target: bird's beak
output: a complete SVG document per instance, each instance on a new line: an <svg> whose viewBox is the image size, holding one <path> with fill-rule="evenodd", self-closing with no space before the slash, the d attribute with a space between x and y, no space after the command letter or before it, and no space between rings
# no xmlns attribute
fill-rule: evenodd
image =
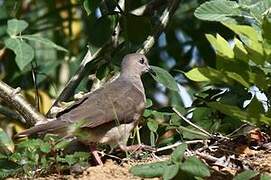
<svg viewBox="0 0 271 180"><path fill-rule="evenodd" d="M149 73L155 76L156 76L156 74L150 66L149 66L147 70Z"/></svg>

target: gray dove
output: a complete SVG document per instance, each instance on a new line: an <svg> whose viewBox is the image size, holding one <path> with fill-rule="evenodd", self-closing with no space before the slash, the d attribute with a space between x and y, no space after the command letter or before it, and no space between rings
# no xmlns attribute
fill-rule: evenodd
<svg viewBox="0 0 271 180"><path fill-rule="evenodd" d="M102 164L102 162L95 148L94 149L96 143L101 143L108 144L112 146L118 145L123 150L128 151L127 142L130 134L137 124L144 110L146 101L145 92L141 79L142 74L151 70L146 57L144 55L137 53L125 55L122 61L120 74L118 78L112 82L106 84L102 87L89 94L85 97L77 101L72 105L56 115L56 120L54 120L44 124L37 125L16 135L15 137L24 137L34 134L43 135L47 133L56 134L67 137L68 136L75 136L80 141L85 144L90 145L92 153L98 164Z"/></svg>

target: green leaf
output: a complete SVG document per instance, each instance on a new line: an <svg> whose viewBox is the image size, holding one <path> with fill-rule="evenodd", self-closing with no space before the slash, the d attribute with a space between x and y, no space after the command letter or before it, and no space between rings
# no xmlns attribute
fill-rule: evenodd
<svg viewBox="0 0 271 180"><path fill-rule="evenodd" d="M208 167L198 159L197 158L192 156L193 157L189 157L184 163L182 163L180 168L181 170L186 172L197 177L206 177L210 176L210 173Z"/></svg>
<svg viewBox="0 0 271 180"><path fill-rule="evenodd" d="M269 125L271 124L271 118L267 117L263 114L255 114L254 112L253 116L249 113L246 112L242 110L236 106L228 105L217 102L211 102L206 104L208 105L208 106L221 112L229 116L235 117L241 120L242 121L246 122L250 122L254 124L259 125L262 123Z"/></svg>
<svg viewBox="0 0 271 180"><path fill-rule="evenodd" d="M239 174L232 179L235 180L246 180L244 179L248 180L258 175L260 173L250 170L246 170L248 171L245 171Z"/></svg>
<svg viewBox="0 0 271 180"><path fill-rule="evenodd" d="M269 41L271 41L271 20L268 16L264 16L262 27L262 34L263 38Z"/></svg>
<svg viewBox="0 0 271 180"><path fill-rule="evenodd" d="M2 128L0 128L0 152L3 153L9 153L14 152L14 144L12 140L5 131L4 132Z"/></svg>
<svg viewBox="0 0 271 180"><path fill-rule="evenodd" d="M206 37L216 51L217 54L221 56L229 59L233 59L234 55L233 50L229 45L229 43L222 37L218 34L217 34L215 38L213 35L207 34Z"/></svg>
<svg viewBox="0 0 271 180"><path fill-rule="evenodd" d="M126 35L129 40L134 43L139 43L145 40L148 35L150 34L151 30L151 25L150 18L143 16L138 16L131 14L129 14L125 16L124 22L125 26L124 25Z"/></svg>
<svg viewBox="0 0 271 180"><path fill-rule="evenodd" d="M253 41L254 42L261 41L262 39L261 34L260 36L260 32L259 34L256 29L251 26L245 25L239 25L231 23L223 23L223 25L224 25L230 29L235 33L240 36L244 36Z"/></svg>
<svg viewBox="0 0 271 180"><path fill-rule="evenodd" d="M66 148L71 142L72 141L68 139L64 139L62 140L53 147L57 150L62 150Z"/></svg>
<svg viewBox="0 0 271 180"><path fill-rule="evenodd" d="M249 55L250 59L256 63L257 64L264 64L264 60L265 60L263 45L262 41L263 41L262 37L259 31L255 28L251 26L245 25L238 25L230 23L223 23L223 24L237 34L245 45L245 48Z"/></svg>
<svg viewBox="0 0 271 180"><path fill-rule="evenodd" d="M27 65L33 60L34 56L34 51L32 47L23 41L18 39L12 38L8 38L10 39L6 39L5 42L6 47L10 49L15 52L16 57L15 59L16 63L20 69L21 70L23 70L25 67Z"/></svg>
<svg viewBox="0 0 271 180"><path fill-rule="evenodd" d="M206 2L202 4L196 9L194 14L195 14L196 17L202 20L215 21L225 21L230 19L228 18L235 16L240 16L241 14L241 10L240 12L239 6L236 2L227 0L215 0L207 2Z"/></svg>
<svg viewBox="0 0 271 180"><path fill-rule="evenodd" d="M147 125L150 130L150 131L155 132L157 131L158 127L158 122L152 119L148 119Z"/></svg>
<svg viewBox="0 0 271 180"><path fill-rule="evenodd" d="M179 166L178 164L174 164L172 165L166 166L166 168L163 175L163 180L168 180L172 179L178 174L179 170Z"/></svg>
<svg viewBox="0 0 271 180"><path fill-rule="evenodd" d="M189 79L198 82L202 82L209 81L213 83L219 83L223 82L227 84L232 84L233 82L233 80L225 75L226 74L222 72L212 68L208 67L204 67L200 68L195 68L184 74L189 78Z"/></svg>
<svg viewBox="0 0 271 180"><path fill-rule="evenodd" d="M263 174L261 174L260 179L261 180L270 180L271 178L271 176Z"/></svg>
<svg viewBox="0 0 271 180"><path fill-rule="evenodd" d="M159 177L163 176L167 167L170 163L169 161L161 161L163 162L158 162L147 164L137 165L130 168L130 172L134 175L136 176L148 178Z"/></svg>
<svg viewBox="0 0 271 180"><path fill-rule="evenodd" d="M26 21L22 20L12 19L13 20L8 20L7 33L11 36L15 36L23 31L28 27L28 23Z"/></svg>
<svg viewBox="0 0 271 180"><path fill-rule="evenodd" d="M51 146L49 143L45 142L40 145L40 150L44 153L49 153L50 152L52 147Z"/></svg>
<svg viewBox="0 0 271 180"><path fill-rule="evenodd" d="M239 39L235 38L234 37L234 42L235 44L233 49L234 53L234 57L237 59L238 59L248 62L249 58L248 57L248 53L243 44Z"/></svg>
<svg viewBox="0 0 271 180"><path fill-rule="evenodd" d="M20 38L26 39L30 41L33 41L44 45L49 47L54 48L61 51L68 52L67 49L64 48L56 44L48 39L42 37L37 35L23 35L19 37L22 37Z"/></svg>
<svg viewBox="0 0 271 180"><path fill-rule="evenodd" d="M183 159L184 153L187 148L187 144L183 143L185 144L182 144L179 146L172 152L171 157L171 161L175 163L180 163Z"/></svg>
<svg viewBox="0 0 271 180"><path fill-rule="evenodd" d="M148 108L152 106L153 104L152 100L148 98L147 97L146 102L145 108Z"/></svg>
<svg viewBox="0 0 271 180"><path fill-rule="evenodd" d="M100 2L100 0L84 0L83 4L84 8L87 13L87 15L90 15L93 11L94 13L94 11L98 6Z"/></svg>
<svg viewBox="0 0 271 180"><path fill-rule="evenodd" d="M178 87L176 82L174 78L172 77L170 73L163 69L159 67L155 66L151 66L152 70L156 73L156 75L152 75L152 76L157 82L162 84L166 87L174 91L178 91Z"/></svg>
<svg viewBox="0 0 271 180"><path fill-rule="evenodd" d="M199 82L210 81L210 79L204 75L206 73L202 73L202 70L204 69L200 68L195 68L191 70L186 73L185 74L186 77L193 81Z"/></svg>

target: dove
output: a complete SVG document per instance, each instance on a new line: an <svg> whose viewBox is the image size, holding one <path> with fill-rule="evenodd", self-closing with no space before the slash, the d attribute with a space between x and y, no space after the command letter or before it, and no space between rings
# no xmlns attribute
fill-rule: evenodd
<svg viewBox="0 0 271 180"><path fill-rule="evenodd" d="M120 74L118 78L89 94L76 102L61 112L56 115L56 119L47 123L38 125L19 133L15 136L16 138L29 136L34 134L39 135L43 135L47 133L60 135L64 137L73 136L86 145L90 145L90 149L97 163L101 165L102 162L95 148L96 143L108 144L112 147L119 146L121 150L127 151L128 149L127 142L131 132L139 122L145 108L146 99L145 92L141 79L141 75L151 70L146 57L142 54L137 53L133 53L125 56L122 61Z"/></svg>

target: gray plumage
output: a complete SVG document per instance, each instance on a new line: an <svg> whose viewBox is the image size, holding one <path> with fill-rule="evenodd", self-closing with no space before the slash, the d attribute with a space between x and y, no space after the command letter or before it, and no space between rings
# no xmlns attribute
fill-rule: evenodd
<svg viewBox="0 0 271 180"><path fill-rule="evenodd" d="M133 53L125 56L122 62L120 75L117 79L110 83L109 83L83 98L77 101L71 106L61 112L56 116L56 120L49 122L45 124L41 124L20 133L15 136L18 137L23 137L35 134L41 134L52 133L59 134L63 136L76 136L81 141L86 144L93 143L93 142L102 143L113 145L117 144L123 149L125 149L128 138L131 131L137 124L144 110L146 98L145 97L145 92L140 76L150 69L146 58L143 54Z"/></svg>

